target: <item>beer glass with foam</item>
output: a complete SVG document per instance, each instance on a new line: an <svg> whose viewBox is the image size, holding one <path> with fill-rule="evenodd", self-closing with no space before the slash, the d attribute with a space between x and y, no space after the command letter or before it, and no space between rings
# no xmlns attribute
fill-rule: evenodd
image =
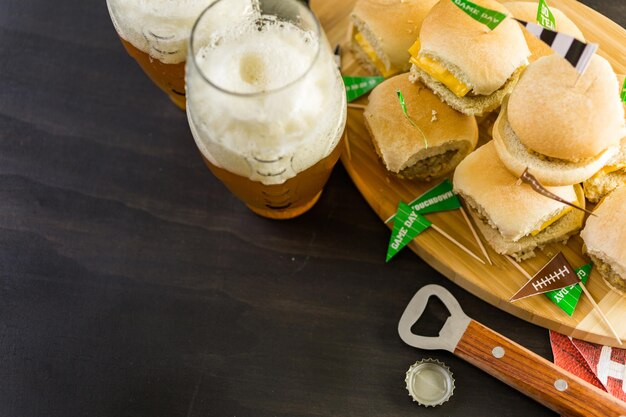
<svg viewBox="0 0 626 417"><path fill-rule="evenodd" d="M134 58L143 70L156 85L165 92L178 107L185 109L185 63L188 53L187 48L192 27L199 14L215 0L107 0L108 9L113 23L122 43L130 56ZM233 8L225 11L221 21L226 23L244 13L253 0L239 0L233 2Z"/></svg>
<svg viewBox="0 0 626 417"><path fill-rule="evenodd" d="M236 24L220 28L215 21L236 0L218 0L201 14L193 29L187 63L187 114L192 133L206 164L216 177L254 212L267 218L288 219L304 213L316 203L340 153L340 142L346 122L346 100L343 82L326 39L316 19L307 7L295 0L259 0Z"/></svg>

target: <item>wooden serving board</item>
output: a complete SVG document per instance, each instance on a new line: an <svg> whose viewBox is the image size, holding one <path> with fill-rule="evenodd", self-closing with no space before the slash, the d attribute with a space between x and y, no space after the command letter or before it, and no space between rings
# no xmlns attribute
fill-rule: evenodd
<svg viewBox="0 0 626 417"><path fill-rule="evenodd" d="M451 280L480 298L507 312L537 325L583 340L607 345L618 346L610 331L596 313L588 299L583 295L574 314L571 318L543 295L536 296L513 303L507 300L528 280L505 259L487 247L494 266L480 264L433 230L429 229L413 240L409 247L431 266ZM362 110L349 109L346 146L341 159L354 183L383 222L394 214L399 201L409 202L439 182L427 183L404 180L389 175L377 156L363 123ZM626 74L626 30L593 10L573 0L551 0L550 5L563 11L578 25L588 40L600 44L599 54L608 59L617 73ZM342 44L342 72L346 75L365 75L363 71L350 54L348 44L349 15L355 0L338 2L327 0L314 0L311 5L321 21L331 45ZM622 339L626 340L626 297L609 288L594 268L586 286L616 329ZM532 275L556 253L562 250L574 268L588 263L589 259L581 254L582 240L578 236L570 239L567 245L555 244L548 246L534 258L523 263L522 267ZM481 252L459 210L426 215L428 219L480 256ZM368 98L361 98L357 103L366 104Z"/></svg>

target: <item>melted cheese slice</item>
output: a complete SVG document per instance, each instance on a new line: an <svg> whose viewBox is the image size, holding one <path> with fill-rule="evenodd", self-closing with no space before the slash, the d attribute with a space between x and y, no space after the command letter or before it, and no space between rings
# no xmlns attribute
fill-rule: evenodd
<svg viewBox="0 0 626 417"><path fill-rule="evenodd" d="M626 163L621 163L619 164L606 166L599 171L604 175L620 170L626 168Z"/></svg>
<svg viewBox="0 0 626 417"><path fill-rule="evenodd" d="M567 205L564 209L553 217L543 223L540 228L530 233L530 235L535 236L560 219L573 210L573 208ZM584 202L578 201L572 203L578 205L576 206L582 207Z"/></svg>
<svg viewBox="0 0 626 417"><path fill-rule="evenodd" d="M443 84L456 95L460 97L464 96L472 89L457 78L447 69L440 63L431 58L423 56L419 56L419 51L421 47L419 38L408 51L411 55L410 62L418 67Z"/></svg>
<svg viewBox="0 0 626 417"><path fill-rule="evenodd" d="M372 62L373 64L378 70L383 77L387 78L392 76L398 73L400 70L392 66L388 69L380 58L379 58L374 49L371 45L365 38L362 34L355 29L354 38L357 43Z"/></svg>
<svg viewBox="0 0 626 417"><path fill-rule="evenodd" d="M530 233L533 236L535 236L560 219L573 210L573 208L568 206L565 209L550 219L544 222L540 227L540 228Z"/></svg>

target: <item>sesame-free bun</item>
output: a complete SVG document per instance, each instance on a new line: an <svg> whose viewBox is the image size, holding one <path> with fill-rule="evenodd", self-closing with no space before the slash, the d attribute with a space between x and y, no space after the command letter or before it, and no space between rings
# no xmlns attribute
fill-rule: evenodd
<svg viewBox="0 0 626 417"><path fill-rule="evenodd" d="M410 67L408 50L419 34L423 19L438 0L357 0L351 15L351 20L354 26L372 46L383 63L389 68L393 66L403 72L408 71ZM372 73L379 73L369 58L352 37L352 48L358 60Z"/></svg>
<svg viewBox="0 0 626 417"><path fill-rule="evenodd" d="M423 21L419 36L421 44L420 54L435 59L445 66L459 79L471 87L474 94L481 95L490 95L502 87L518 68L526 64L530 52L525 41L519 23L508 17L493 30L475 20L458 7L450 0L441 0L431 10ZM476 0L475 3L486 8L509 14L506 8L494 0Z"/></svg>
<svg viewBox="0 0 626 417"><path fill-rule="evenodd" d="M624 135L624 111L618 93L618 80L607 60L597 55L593 56L585 72L580 77L577 71L564 59L556 54L538 59L526 69L510 96L507 109L509 123L523 145L533 151L545 156L572 161L578 161L596 156L611 146L616 146Z"/></svg>
<svg viewBox="0 0 626 417"><path fill-rule="evenodd" d="M595 216L590 216L581 235L584 242L587 254L592 258L602 276L614 287L626 292L626 188L622 187L615 190L605 197L594 211Z"/></svg>
<svg viewBox="0 0 626 417"><path fill-rule="evenodd" d="M595 157L579 161L569 161L561 159L550 159L533 152L523 145L509 123L507 108L507 100L505 100L493 128L492 133L494 146L501 161L511 173L518 177L528 168L530 173L542 184L548 186L559 186L576 184L582 182L591 177L605 166L618 152L618 146L608 148Z"/></svg>
<svg viewBox="0 0 626 417"><path fill-rule="evenodd" d="M510 255L520 260L532 257L536 248L541 248L551 242L564 241L582 227L584 213L579 210L571 210L561 218L533 237L531 232L537 230L546 222L565 209L565 205L536 193L528 184L521 183L518 178L511 174L498 158L493 142L489 142L466 157L456 169L453 180L455 192L463 197L476 224L487 241L497 253ZM548 187L550 191L571 202L577 202L584 207L584 198L581 187L577 186Z"/></svg>
<svg viewBox="0 0 626 417"><path fill-rule="evenodd" d="M538 3L534 2L518 1L513 2L502 3L512 14L515 18L529 22L537 23L537 15ZM570 35L582 41L585 41L584 36L578 27L560 10L554 7L549 7L554 16L556 27L556 31ZM555 52L546 44L527 31L523 30L524 36L531 52L530 63L543 56L551 55Z"/></svg>
<svg viewBox="0 0 626 417"><path fill-rule="evenodd" d="M453 110L423 85L411 83L408 78L408 74L401 74L386 80L375 88L369 95L369 102L364 112L365 124L369 132L376 150L388 171L402 178L426 180L442 176L453 170L462 159L474 149L478 138L478 130L475 118L463 115ZM408 114L419 128L412 125L403 112L397 94L397 90L402 91Z"/></svg>

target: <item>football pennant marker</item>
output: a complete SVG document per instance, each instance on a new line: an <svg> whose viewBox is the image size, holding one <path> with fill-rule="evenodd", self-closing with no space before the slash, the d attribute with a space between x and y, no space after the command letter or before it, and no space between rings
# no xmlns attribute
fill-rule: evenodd
<svg viewBox="0 0 626 417"><path fill-rule="evenodd" d="M570 202L549 191L529 172L528 168L526 168L520 177L521 181L531 186L534 191L546 197L574 208L582 211L586 213L591 215L596 216L594 213L588 210Z"/></svg>
<svg viewBox="0 0 626 417"><path fill-rule="evenodd" d="M483 253L492 266L492 262L483 245L465 214L458 196L453 191L453 185L449 179L446 179L440 183L412 201L408 205L412 210L421 215L437 212L461 209L465 218ZM485 262L472 252L434 224L430 224L432 228L472 257L485 265ZM385 225L397 217L397 213L389 217L385 222Z"/></svg>
<svg viewBox="0 0 626 417"><path fill-rule="evenodd" d="M580 282L573 269L561 251L559 252L516 293L510 298L510 302L516 301L521 299L571 286Z"/></svg>
<svg viewBox="0 0 626 417"><path fill-rule="evenodd" d="M582 289L578 283L577 284L557 290L549 292L545 294L550 300L567 314L572 316L576 308L582 293ZM587 281L592 268L592 264L590 263L575 269L576 274L584 285Z"/></svg>
<svg viewBox="0 0 626 417"><path fill-rule="evenodd" d="M545 28L553 30L556 30L556 24L554 16L545 0L539 0L537 14L536 18L539 24Z"/></svg>
<svg viewBox="0 0 626 417"><path fill-rule="evenodd" d="M342 76L345 86L348 103L349 102L353 101L362 96L370 91L383 81L384 81L384 77L377 76L373 77L366 77L346 76Z"/></svg>
<svg viewBox="0 0 626 417"><path fill-rule="evenodd" d="M559 55L566 59L576 70L579 74L583 74L587 67L593 55L598 50L598 44L592 43L586 43L579 40L572 36L545 28L538 24L517 19L515 19L527 29L531 34L545 43Z"/></svg>
<svg viewBox="0 0 626 417"><path fill-rule="evenodd" d="M480 6L468 0L451 0L456 6L472 18L488 27L490 30L494 30L507 16L506 14Z"/></svg>
<svg viewBox="0 0 626 417"><path fill-rule="evenodd" d="M578 282L580 287L583 291L589 300L597 314L598 314L612 333L619 345L622 345L622 342L614 327L613 327L611 323L601 309L586 287L582 280ZM529 280L533 279L518 263L509 256L505 254L505 258Z"/></svg>
<svg viewBox="0 0 626 417"><path fill-rule="evenodd" d="M398 210L396 214L392 232L387 252L386 261L387 263L414 238L419 234L431 226L431 223L425 218L413 210L404 202L400 202L398 206Z"/></svg>
<svg viewBox="0 0 626 417"><path fill-rule="evenodd" d="M408 204L413 210L422 215L436 212L453 210L461 208L461 202L453 191L453 185L449 179L446 179L440 183L415 199ZM395 214L386 219L385 223L388 223L395 218Z"/></svg>

